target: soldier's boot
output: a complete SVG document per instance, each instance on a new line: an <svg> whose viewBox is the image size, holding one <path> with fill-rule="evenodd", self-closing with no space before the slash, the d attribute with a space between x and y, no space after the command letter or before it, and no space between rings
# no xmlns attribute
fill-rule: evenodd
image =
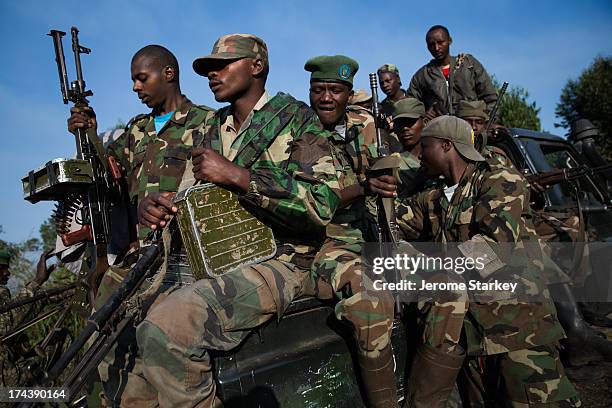
<svg viewBox="0 0 612 408"><path fill-rule="evenodd" d="M381 351L379 356L374 358L358 353L358 360L362 379L364 387L364 391L367 401L368 408L394 408L398 407L397 391L395 373L395 365L392 346L390 344Z"/></svg>
<svg viewBox="0 0 612 408"><path fill-rule="evenodd" d="M563 343L567 361L572 366L578 366L603 360L608 362L612 362L612 342L608 340L600 333L587 324L583 317L578 305L568 284L555 284L549 286L557 311L558 319L566 332L567 338Z"/></svg>
<svg viewBox="0 0 612 408"><path fill-rule="evenodd" d="M459 371L460 371L466 356L464 350L457 346L459 350L449 353L442 349L436 348L422 343L417 349L412 365L408 382L408 391L406 401L406 407L411 408L442 408L446 407L450 395L453 390Z"/></svg>

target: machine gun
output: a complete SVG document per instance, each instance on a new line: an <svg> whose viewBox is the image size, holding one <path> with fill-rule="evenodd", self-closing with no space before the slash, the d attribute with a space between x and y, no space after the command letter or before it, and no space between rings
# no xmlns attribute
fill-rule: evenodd
<svg viewBox="0 0 612 408"><path fill-rule="evenodd" d="M396 223L396 216L395 211L394 198L390 198L377 196L377 237L379 245L379 254L383 257L392 257L396 251L399 234L399 229ZM384 144L382 138L383 120L380 114L378 91L377 77L375 73L370 73L369 77L372 96L372 112L375 119L376 135L376 139L378 158L374 164L370 169L369 174L371 176L390 174L399 168L399 162L395 156L390 156L388 148ZM400 313L401 307L398 294L395 294L396 312ZM399 270L394 269L392 278L398 283L400 280Z"/></svg>
<svg viewBox="0 0 612 408"><path fill-rule="evenodd" d="M76 129L76 159L53 159L39 168L31 171L22 179L24 198L32 203L40 201L57 201L55 212L56 230L65 246L70 246L84 242L86 249L86 257L89 261L88 270L81 272L76 304L86 313L87 306L86 297L92 300L100 278L108 266L106 259L106 249L110 236L110 224L108 212L110 204L110 197L116 196L120 186L121 173L116 163L107 158L100 140L92 128L86 130ZM87 109L89 105L87 97L94 95L90 90L86 90L81 64L81 54L88 54L92 51L79 43L79 30L75 27L71 27L72 46L77 79L69 84L62 42L62 37L67 33L52 29L48 35L52 37L53 41L63 103L72 102L76 108ZM72 232L70 227L76 223L81 228Z"/></svg>

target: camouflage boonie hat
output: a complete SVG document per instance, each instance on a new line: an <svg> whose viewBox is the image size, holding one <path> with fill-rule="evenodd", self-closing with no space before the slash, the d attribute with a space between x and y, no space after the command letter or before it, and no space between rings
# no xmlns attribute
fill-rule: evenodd
<svg viewBox="0 0 612 408"><path fill-rule="evenodd" d="M385 64L380 67L379 67L377 71L378 75L383 74L381 73L389 72L394 73L399 76L399 70L395 64Z"/></svg>
<svg viewBox="0 0 612 408"><path fill-rule="evenodd" d="M425 116L425 108L423 103L417 99L413 98L405 98L398 101L393 105L392 118L394 120L401 118L410 118L417 119Z"/></svg>
<svg viewBox="0 0 612 408"><path fill-rule="evenodd" d="M311 72L311 81L316 80L335 82L343 82L349 84L352 88L353 82L353 78L359 68L359 64L351 58L343 55L336 55L334 56L320 56L309 59L305 64L304 69L307 71Z"/></svg>
<svg viewBox="0 0 612 408"><path fill-rule="evenodd" d="M244 58L262 59L267 66L268 62L268 51L267 46L261 38L251 34L239 34L230 34L220 37L214 44L211 54L203 57L197 58L193 63L193 68L196 73L203 76L207 76L212 62L219 60L236 60Z"/></svg>
<svg viewBox="0 0 612 408"><path fill-rule="evenodd" d="M472 161L485 161L482 155L474 148L474 133L470 125L464 120L454 116L445 115L433 119L422 131L421 138L432 137L451 141L458 153L463 157Z"/></svg>
<svg viewBox="0 0 612 408"><path fill-rule="evenodd" d="M456 116L461 118L474 117L478 117L484 119L485 121L489 118L486 112L486 103L483 101L474 101L461 100L459 103L458 108L456 112Z"/></svg>
<svg viewBox="0 0 612 408"><path fill-rule="evenodd" d="M372 100L372 96L369 92L365 90L360 89L355 91L354 91L353 95L350 101L351 104L363 103L368 102Z"/></svg>
<svg viewBox="0 0 612 408"><path fill-rule="evenodd" d="M0 251L0 265L9 265L10 263L11 257L10 252L2 250L4 251Z"/></svg>

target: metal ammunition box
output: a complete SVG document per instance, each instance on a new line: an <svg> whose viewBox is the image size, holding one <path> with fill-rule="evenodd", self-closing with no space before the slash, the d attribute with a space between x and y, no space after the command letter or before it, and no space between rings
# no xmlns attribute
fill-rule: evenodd
<svg viewBox="0 0 612 408"><path fill-rule="evenodd" d="M178 194L174 200L179 210L177 217L182 238L195 279L209 278L221 275L233 269L246 265L263 261L274 256L277 250L272 230L257 219L240 205L236 195L229 191L211 184L204 184L192 187Z"/></svg>
<svg viewBox="0 0 612 408"><path fill-rule="evenodd" d="M29 172L22 180L24 199L33 203L40 201L57 200L65 197L66 194L81 191L85 187L93 182L93 172L90 163L84 160L58 158L48 162L44 165L36 169Z"/></svg>

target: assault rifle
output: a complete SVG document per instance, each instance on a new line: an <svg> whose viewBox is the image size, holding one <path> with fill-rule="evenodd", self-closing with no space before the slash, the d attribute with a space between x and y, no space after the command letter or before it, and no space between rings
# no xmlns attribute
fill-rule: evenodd
<svg viewBox="0 0 612 408"><path fill-rule="evenodd" d="M377 196L377 235L379 246L379 252L381 257L393 257L397 250L397 245L399 234L399 229L396 223L396 216L395 211L394 198L390 198ZM399 163L394 163L388 149L384 144L382 138L382 132L384 120L381 116L379 104L377 77L376 73L370 73L369 76L372 95L372 112L375 119L376 139L378 159L370 169L370 175L375 175L390 174L399 167ZM395 297L396 312L399 313L401 309L399 296L396 292ZM396 282L400 282L400 278L399 271L395 268L393 274L393 278Z"/></svg>
<svg viewBox="0 0 612 408"><path fill-rule="evenodd" d="M495 122L497 115L498 110L504 95L505 95L508 86L508 82L504 82L502 86L499 91L497 100L490 113L489 114L489 118L483 131L478 134L475 141L475 146L476 150L481 151L484 149L487 144L488 136L492 126Z"/></svg>
<svg viewBox="0 0 612 408"><path fill-rule="evenodd" d="M582 165L577 167L571 168L556 169L551 171L534 174L528 174L524 177L531 183L535 182L544 187L555 185L563 181L570 181L575 180L587 175L592 175L598 173L607 171L612 169L612 163L606 165L593 168Z"/></svg>

